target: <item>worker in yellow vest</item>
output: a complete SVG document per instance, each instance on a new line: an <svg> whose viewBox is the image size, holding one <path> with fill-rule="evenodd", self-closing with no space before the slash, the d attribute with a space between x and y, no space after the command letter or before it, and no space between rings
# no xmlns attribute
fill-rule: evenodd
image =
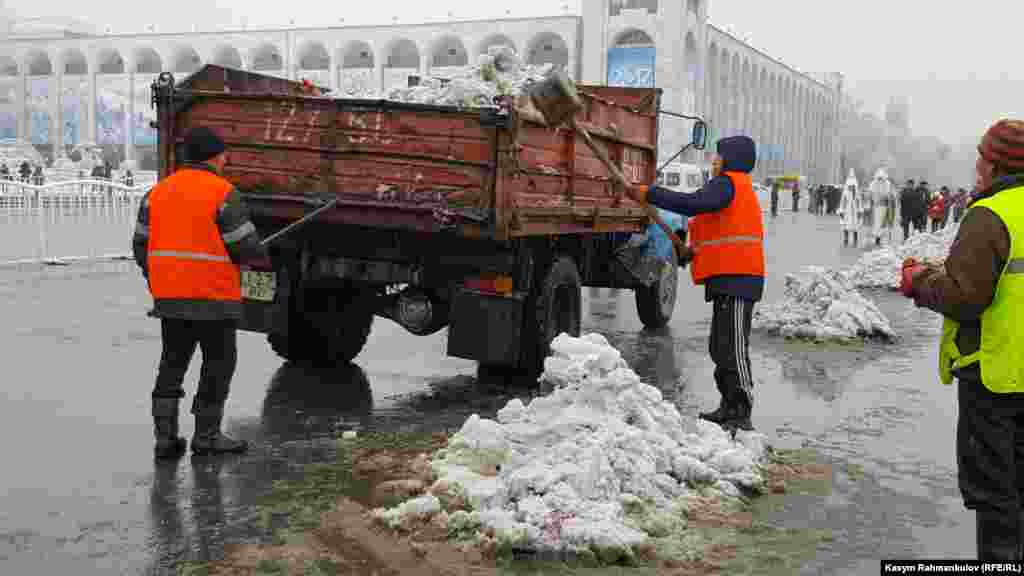
<svg viewBox="0 0 1024 576"><path fill-rule="evenodd" d="M976 511L978 556L980 560L1015 561L1024 559L1024 152L1024 121L1002 120L988 130L981 141L976 168L978 196L969 207L943 268L908 260L904 265L901 290L919 306L939 312L945 317L939 355L939 372L942 383L950 385L955 376L959 381L959 419L957 431L957 453L959 484L966 508Z"/></svg>

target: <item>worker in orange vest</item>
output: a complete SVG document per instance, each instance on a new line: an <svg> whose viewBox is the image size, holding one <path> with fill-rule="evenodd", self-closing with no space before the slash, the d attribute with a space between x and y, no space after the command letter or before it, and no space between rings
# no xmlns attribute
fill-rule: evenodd
<svg viewBox="0 0 1024 576"><path fill-rule="evenodd" d="M752 430L753 386L748 346L754 304L762 299L765 281L764 233L761 208L750 177L756 163L756 144L747 135L720 139L713 163L714 178L694 194L682 194L655 186L643 186L629 190L632 199L691 217L689 235L694 257L690 270L694 283L705 286L705 299L714 305L709 345L711 356L716 366L714 375L722 400L717 410L699 414L701 418L726 428Z"/></svg>
<svg viewBox="0 0 1024 576"><path fill-rule="evenodd" d="M195 432L190 446L194 454L244 452L248 444L226 437L221 431L224 408L237 360L236 325L242 314L239 262L266 261L267 255L238 191L221 175L229 157L224 143L210 128L197 127L185 135L185 150L189 164L158 183L142 200L133 239L133 254L147 280L154 302L153 315L161 319L162 353L152 397L152 411L156 440L155 453L156 459L175 458L185 453L185 441L178 436L178 403L185 394L182 383L197 345L202 349L202 368L191 410L195 417Z"/></svg>

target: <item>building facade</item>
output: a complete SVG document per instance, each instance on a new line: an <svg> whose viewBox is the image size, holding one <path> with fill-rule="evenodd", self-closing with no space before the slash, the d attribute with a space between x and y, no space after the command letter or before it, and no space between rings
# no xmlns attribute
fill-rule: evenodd
<svg viewBox="0 0 1024 576"><path fill-rule="evenodd" d="M339 96L369 96L406 83L410 75L426 75L469 64L493 45L510 45L527 63L561 65L575 78L586 83L663 88L663 109L706 117L714 137L743 133L756 138L760 149L759 177L797 171L816 183L838 180L838 138L835 119L841 82L838 77L820 81L786 66L707 22L708 0L587 0L581 15L410 25L326 27L314 29L238 30L199 33L99 35L57 34L47 37L8 36L0 45L0 137L27 139L51 156L87 141L118 150L119 157L136 162L143 153L152 154L156 135L149 123L155 119L150 103L150 85L158 73L169 70L179 79L208 62L296 79L305 78L329 87ZM691 123L663 116L660 149L664 160L687 142ZM688 160L707 160L710 156L691 154Z"/></svg>

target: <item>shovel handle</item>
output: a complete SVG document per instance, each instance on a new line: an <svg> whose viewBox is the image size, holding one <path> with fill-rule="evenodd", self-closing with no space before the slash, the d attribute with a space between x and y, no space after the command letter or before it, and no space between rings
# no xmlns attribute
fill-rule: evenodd
<svg viewBox="0 0 1024 576"><path fill-rule="evenodd" d="M584 128L578 125L574 117L570 119L572 127L583 136L584 140L594 153L605 165L611 174L614 180L624 189L630 186L621 172L611 161L607 155L592 139L588 131ZM655 208L644 202L643 206L650 218L656 222L680 251L686 246L678 236L662 219Z"/></svg>
<svg viewBox="0 0 1024 576"><path fill-rule="evenodd" d="M294 230L301 227L320 214L332 208L337 205L340 199L336 198L323 205L304 217L269 236L261 241L261 246L267 246Z"/></svg>

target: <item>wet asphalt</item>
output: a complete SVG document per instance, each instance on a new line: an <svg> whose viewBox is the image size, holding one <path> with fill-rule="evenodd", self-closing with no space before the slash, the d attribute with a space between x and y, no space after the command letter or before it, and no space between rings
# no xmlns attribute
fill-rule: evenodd
<svg viewBox="0 0 1024 576"><path fill-rule="evenodd" d="M274 481L298 475L304 465L333 458L334 439L346 430L452 430L473 413L491 417L510 397L528 393L517 382L477 380L475 363L444 357L445 335L416 338L387 320L377 319L369 345L351 367L326 373L281 363L258 334L239 333L239 363L227 409L227 431L254 444L247 455L154 464L149 397L160 346L158 322L145 316L150 297L132 262L0 268L0 316L6 326L2 339L5 368L0 383L0 574L173 574L175 561L217 559L226 544L257 540L256 505ZM825 346L754 336L751 350L757 401L753 423L780 447L814 447L837 464L833 493L825 500L795 500L774 520L789 527L828 528L834 535L804 569L807 574L875 574L879 558L969 557L974 553L973 518L963 508L956 488L955 448L956 389L939 384L934 365L940 318L888 292L871 292L900 335L898 343ZM657 386L688 415L718 402L706 347L710 307L684 273L674 318L668 329L646 332L637 318L632 292L584 288L584 330L604 333L645 380ZM785 212L768 221L768 301L782 297L784 275L803 265L851 264L861 251L841 246L837 219ZM187 398L182 404L182 434L192 435ZM199 365L197 353L185 387L192 393Z"/></svg>

